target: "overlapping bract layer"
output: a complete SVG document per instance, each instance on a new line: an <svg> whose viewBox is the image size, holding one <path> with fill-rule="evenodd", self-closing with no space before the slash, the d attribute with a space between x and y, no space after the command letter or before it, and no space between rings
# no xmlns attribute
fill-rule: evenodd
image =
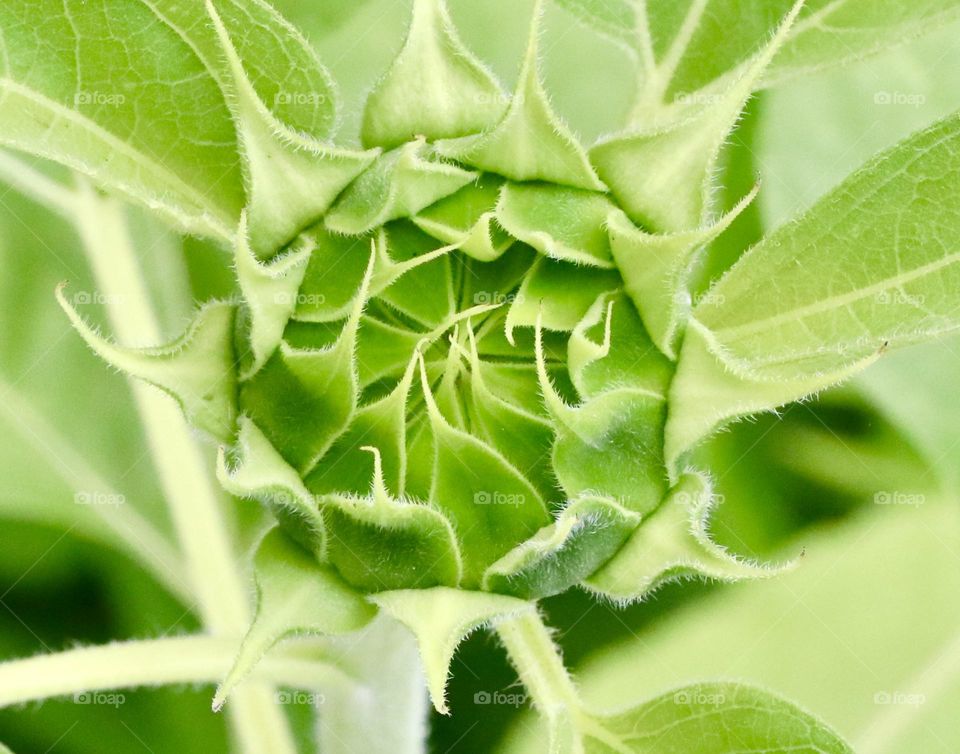
<svg viewBox="0 0 960 754"><path fill-rule="evenodd" d="M208 309L188 337L167 349L127 352L82 327L85 337L106 359L175 393L198 425L234 448L221 456L220 478L230 492L267 502L290 535L353 586L366 592L454 587L536 598L562 591L601 570L660 506L671 484L663 450L667 403L687 272L693 253L726 226L710 223L709 201L665 235L637 197L656 192L656 179L615 180L610 194L576 137L553 111L538 72L539 3L515 93L509 97L461 41L441 0L416 0L407 44L368 100L363 135L367 152L351 152L317 140L328 131L303 129L295 112L279 113L264 102L224 8L210 1L206 8L226 61L216 71L239 131L248 199L234 241L241 301ZM618 579L615 599L640 598L678 558L701 546L704 563L716 555L704 533L692 538L687 516L678 517L659 560L647 556L634 593ZM711 137L688 145L705 165L711 162L773 44L717 104L698 113ZM708 175L702 171L691 179L708 200ZM214 311L234 330L203 326ZM645 141L667 147L679 137L672 132Z"/></svg>

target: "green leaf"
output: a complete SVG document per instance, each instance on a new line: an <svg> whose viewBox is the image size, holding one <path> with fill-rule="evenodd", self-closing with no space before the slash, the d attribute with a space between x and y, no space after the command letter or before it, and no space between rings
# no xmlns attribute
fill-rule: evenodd
<svg viewBox="0 0 960 754"><path fill-rule="evenodd" d="M440 153L480 169L501 175L516 181L541 180L586 189L601 191L605 189L590 164L587 155L575 136L553 111L541 81L538 69L539 30L542 0L536 0L528 47L521 69L517 88L502 119L495 127L484 133L439 141L436 146Z"/></svg>
<svg viewBox="0 0 960 754"><path fill-rule="evenodd" d="M553 440L553 429L548 419L525 401L512 400L504 395L501 385L494 376L490 382L485 376L495 368L480 358L473 330L468 323L468 333L471 349L469 355L471 370L470 374L471 426L473 433L513 462L517 467L526 471L525 475L545 500L555 493L555 480L543 459L548 457Z"/></svg>
<svg viewBox="0 0 960 754"><path fill-rule="evenodd" d="M471 633L496 620L534 610L532 603L506 596L438 587L423 589L382 592L369 598L381 609L409 628L417 638L432 700L438 712L446 715L449 711L444 697L450 665L458 645Z"/></svg>
<svg viewBox="0 0 960 754"><path fill-rule="evenodd" d="M507 97L486 67L467 49L458 36L444 0L414 0L411 23L404 45L388 72L378 83L367 99L362 128L362 138L365 145L392 148L419 137L431 140L462 136L486 130L499 120L506 106Z"/></svg>
<svg viewBox="0 0 960 754"><path fill-rule="evenodd" d="M567 349L567 364L570 378L581 398L592 398L612 389L629 386L659 395L666 395L674 373L673 365L657 349L644 328L637 311L624 291L599 296L570 334Z"/></svg>
<svg viewBox="0 0 960 754"><path fill-rule="evenodd" d="M244 200L242 183L236 163L236 137L224 97L203 61L192 48L193 36L170 24L146 3L97 0L69 10L57 0L16 0L0 7L3 53L0 65L0 143L63 163L132 200L157 211L185 230L229 240Z"/></svg>
<svg viewBox="0 0 960 754"><path fill-rule="evenodd" d="M603 729L593 736L588 728L584 754L678 754L695 751L699 754L774 754L791 751L813 754L853 754L853 750L833 731L822 722L800 708L765 691L736 683L700 683L681 688L654 699L636 708L597 719Z"/></svg>
<svg viewBox="0 0 960 754"><path fill-rule="evenodd" d="M909 438L938 473L947 490L960 492L960 447L957 443L956 431L957 423L956 409L944 410L945 406L951 406L958 376L957 335L947 339L889 354L855 379L852 385ZM903 456L902 442L897 442L897 457Z"/></svg>
<svg viewBox="0 0 960 754"><path fill-rule="evenodd" d="M251 245L257 256L270 257L293 240L299 232L319 220L342 191L373 162L377 152L360 152L338 149L286 125L265 103L248 75L240 55L223 20L211 0L206 0L206 9L213 22L228 65L222 81L237 126L244 163L248 202L247 215ZM318 62L314 60L313 89L300 95L308 100L332 106L332 84ZM277 102L285 102L285 93L278 92ZM327 136L329 125L320 130ZM296 96L286 92L286 97Z"/></svg>
<svg viewBox="0 0 960 754"><path fill-rule="evenodd" d="M465 254L484 263L498 259L513 243L513 239L502 230L496 222L495 209L503 181L492 174L482 174L476 183L469 184L454 194L428 207L413 218L413 222L422 230L444 243L456 245Z"/></svg>
<svg viewBox="0 0 960 754"><path fill-rule="evenodd" d="M250 416L285 458L300 473L307 473L349 424L357 405L359 389L356 365L356 344L362 312L367 301L375 257L371 254L364 279L354 298L353 309L333 344L318 348L297 348L284 341L258 373L241 386L240 399L242 410Z"/></svg>
<svg viewBox="0 0 960 754"><path fill-rule="evenodd" d="M615 266L606 229L607 220L616 209L615 205L602 194L547 184L520 184L508 183L503 187L496 209L496 217L501 226L515 238L551 258L577 264L609 269Z"/></svg>
<svg viewBox="0 0 960 754"><path fill-rule="evenodd" d="M351 235L360 235L395 219L414 216L428 206L458 191L476 178L476 174L448 164L430 160L430 150L421 137L383 155L344 191L325 219L326 227L336 233Z"/></svg>
<svg viewBox="0 0 960 754"><path fill-rule="evenodd" d="M243 641L233 666L214 696L213 709L219 710L237 685L241 682L275 644L288 636L300 634L342 634L356 631L370 622L376 613L375 609L328 568L318 563L297 545L287 539L280 529L274 528L266 534L258 547L254 564L258 598L256 617Z"/></svg>
<svg viewBox="0 0 960 754"><path fill-rule="evenodd" d="M869 163L800 218L780 229L749 251L710 291L694 312L671 393L671 417L667 429L667 454L672 464L687 449L728 419L782 405L845 379L887 349L935 337L960 326L955 291L960 283L960 254L952 250L960 213L949 199L960 187L960 118L953 116L914 136Z"/></svg>
<svg viewBox="0 0 960 754"><path fill-rule="evenodd" d="M183 230L231 240L245 198L243 178L237 160L238 138L223 91L231 91L231 64L241 60L252 91L282 127L320 137L329 134L335 118L331 84L308 44L266 4L249 0L223 0L215 5L223 28L233 40L233 53L225 55L216 31L196 6L174 0L97 0L72 9L51 0L36 3L17 0L0 9L4 51L0 82L0 143L60 162L90 176L99 184L157 211Z"/></svg>
<svg viewBox="0 0 960 754"><path fill-rule="evenodd" d="M753 58L743 72L717 92L706 93L664 123L654 120L604 139L591 149L590 156L600 176L631 220L652 232L672 234L693 230L708 225L713 208L713 174L721 148L771 59L782 44L803 2L799 0L781 24L776 34Z"/></svg>
<svg viewBox="0 0 960 754"><path fill-rule="evenodd" d="M266 263L258 259L248 240L245 213L241 219L236 241L235 256L236 275L245 303L249 310L250 326L250 345L254 358L249 370L252 374L259 370L280 344L285 328L297 308L298 296L311 256L316 247L316 238L305 237L300 244L289 252Z"/></svg>
<svg viewBox="0 0 960 754"><path fill-rule="evenodd" d="M695 254L725 231L756 196L759 186L718 221L704 228L668 234L649 234L635 227L623 212L614 212L609 217L609 235L613 258L624 280L624 287L640 313L647 330L660 350L671 359L676 359L675 345L684 316L689 312L691 297L688 288L688 281Z"/></svg>
<svg viewBox="0 0 960 754"><path fill-rule="evenodd" d="M378 449L366 446L360 449L373 453L375 461L371 492L365 497L326 495L320 501L329 529L329 559L346 581L368 592L413 588L422 589L437 586L455 586L460 582L462 567L459 549L454 531L449 521L435 508L414 500L396 499L390 495L385 485L381 458Z"/></svg>
<svg viewBox="0 0 960 754"><path fill-rule="evenodd" d="M540 530L535 536L519 545L489 568L484 575L483 585L485 590L513 595L525 599L537 599L561 593L589 576L612 557L624 543L640 521L639 515L618 505L614 501L598 498L584 497L571 502L561 512L556 522Z"/></svg>
<svg viewBox="0 0 960 754"><path fill-rule="evenodd" d="M556 331L572 331L601 294L621 288L623 283L617 271L588 267L579 267L545 257L539 257L526 274L518 291L511 301L506 322L507 338L513 343L513 331L519 327L534 327L541 316L543 328Z"/></svg>
<svg viewBox="0 0 960 754"><path fill-rule="evenodd" d="M842 0L836 2L818 0L808 1L806 10L765 76L765 86L781 85L785 79L832 65L857 60L949 24L960 15L960 5L954 0L925 0L921 2L905 4L889 0Z"/></svg>
<svg viewBox="0 0 960 754"><path fill-rule="evenodd" d="M122 347L105 339L83 319L66 298L63 284L55 291L59 302L75 328L94 352L109 364L131 376L152 384L171 395L179 404L190 424L220 440L228 440L232 432L237 412L235 398L237 376L234 362L233 341L235 307L225 303L212 303L201 308L190 327L181 337L169 345L138 349Z"/></svg>
<svg viewBox="0 0 960 754"><path fill-rule="evenodd" d="M697 577L728 581L775 576L783 570L758 565L741 560L713 542L709 533L709 519L715 502L707 480L699 474L686 474L657 509L644 519L633 535L614 557L587 581L589 588L620 602L641 600L663 584L672 580Z"/></svg>
<svg viewBox="0 0 960 754"><path fill-rule="evenodd" d="M568 10L582 20L630 49L634 49L639 44L637 9L635 0L555 0L557 4Z"/></svg>
<svg viewBox="0 0 960 754"><path fill-rule="evenodd" d="M871 505L843 523L833 522L799 532L787 547L806 550L802 566L780 578L722 587L603 649L578 668L580 688L591 707L605 709L630 704L707 677L738 678L745 683L776 690L829 722L860 752L887 751L898 754L956 750L960 742L955 712L960 701L960 601L960 570L956 566L956 541L960 531L956 498L927 498L922 505Z"/></svg>
<svg viewBox="0 0 960 754"><path fill-rule="evenodd" d="M586 494L610 498L631 511L645 513L657 506L667 488L667 475L662 456L663 430L666 413L665 396L645 387L616 385L575 407L568 405L555 389L547 372L544 356L541 324L537 322L536 353L540 386L547 409L555 421L556 437L552 455L553 471L570 500Z"/></svg>
<svg viewBox="0 0 960 754"><path fill-rule="evenodd" d="M631 0L555 0L581 20L642 57L651 75L645 82L646 86L672 98L696 92L741 66L758 47L765 43L793 4L792 0L772 0L744 11L737 0L709 0L695 3L635 2ZM884 0L807 0L793 29L764 77L763 86L777 86L796 76L855 61L950 23L958 14L957 0L930 0L907 4Z"/></svg>
<svg viewBox="0 0 960 754"><path fill-rule="evenodd" d="M429 422L435 445L434 465L429 500L451 518L463 548L464 567L463 582L466 589L478 585L486 568L517 544L533 534L548 522L545 506L538 493L520 471L496 451L473 436L451 425L441 412L433 396L425 366L421 359L421 375Z"/></svg>
<svg viewBox="0 0 960 754"><path fill-rule="evenodd" d="M314 554L320 562L327 557L326 527L315 498L307 489L297 473L283 458L253 421L241 415L236 443L238 460L231 468L224 447L218 453L217 476L220 483L230 494L239 497L256 499L271 507L278 519L286 525L286 532Z"/></svg>

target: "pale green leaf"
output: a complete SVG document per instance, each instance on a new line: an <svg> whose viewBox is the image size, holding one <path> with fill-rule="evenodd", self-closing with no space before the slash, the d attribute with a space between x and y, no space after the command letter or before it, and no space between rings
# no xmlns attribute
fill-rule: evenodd
<svg viewBox="0 0 960 754"><path fill-rule="evenodd" d="M557 4L568 10L582 20L627 47L632 49L637 47L640 41L638 32L637 3L633 0L555 0Z"/></svg>
<svg viewBox="0 0 960 754"><path fill-rule="evenodd" d="M715 503L708 481L700 474L686 474L656 510L644 519L633 535L611 560L587 581L589 588L620 602L641 600L667 581L685 578L707 578L724 581L773 577L784 570L750 563L733 555L712 541L709 531L710 516Z"/></svg>
<svg viewBox="0 0 960 754"><path fill-rule="evenodd" d="M200 309L190 327L179 339L168 345L148 348L125 348L104 338L84 320L65 296L61 285L56 292L58 301L75 328L94 352L111 365L129 375L143 380L167 392L179 403L188 421L194 426L221 440L228 440L233 430L237 411L235 394L237 381L233 343L235 307L225 303L211 303Z"/></svg>
<svg viewBox="0 0 960 754"><path fill-rule="evenodd" d="M586 731L585 754L759 754L780 754L785 751L805 754L853 754L853 750L833 731L822 722L798 707L763 690L735 683L699 683L674 690L633 709L596 719L602 729L591 736L590 728Z"/></svg>
<svg viewBox="0 0 960 754"><path fill-rule="evenodd" d="M513 239L500 228L495 219L495 209L502 181L493 175L483 173L476 183L469 184L454 194L430 206L413 218L413 222L423 231L447 244L455 244L465 254L484 263L498 259L513 243Z"/></svg>
<svg viewBox="0 0 960 754"><path fill-rule="evenodd" d="M541 0L536 1L529 42L519 77L517 88L502 119L496 126L484 133L439 141L436 146L440 153L477 168L518 181L541 180L585 189L600 190L605 189L591 166L586 153L576 137L554 112L541 82L538 66Z"/></svg>
<svg viewBox="0 0 960 754"><path fill-rule="evenodd" d="M63 3L52 0L16 0L0 7L1 44L0 70L0 143L61 162L114 190L157 211L186 230L230 239L245 197L236 161L236 138L224 98L213 77L191 46L193 39L167 24L147 3L98 0L67 11Z"/></svg>
<svg viewBox="0 0 960 754"><path fill-rule="evenodd" d="M256 617L243 641L233 666L214 697L213 709L220 709L236 686L242 681L276 643L288 636L300 634L340 634L354 632L366 625L377 612L361 595L350 588L330 569L316 562L312 557L286 537L279 528L269 531L258 547L254 564L258 601Z"/></svg>
<svg viewBox="0 0 960 754"><path fill-rule="evenodd" d="M775 86L794 76L836 64L856 60L950 24L960 15L960 5L954 0L924 0L920 2L902 3L891 0L808 0L807 8L765 76L764 85Z"/></svg>
<svg viewBox="0 0 960 754"><path fill-rule="evenodd" d="M724 232L756 196L756 188L732 210L717 221L702 229L666 234L649 234L635 227L623 212L613 212L609 218L609 232L613 258L624 280L624 288L640 313L647 330L660 350L671 359L676 358L675 343L680 331L683 318L689 313L691 297L688 287L688 277L697 252Z"/></svg>
<svg viewBox="0 0 960 754"><path fill-rule="evenodd" d="M0 81L0 143L58 161L90 176L99 184L155 210L184 230L231 240L245 198L236 133L224 95L230 84L230 64L203 9L177 0L98 0L73 7L49 0L38 3L17 0L0 8L3 57ZM256 0L218 0L216 8L256 95L285 126L320 137L329 134L335 118L332 85L307 43L266 4Z"/></svg>
<svg viewBox="0 0 960 754"><path fill-rule="evenodd" d="M347 582L368 592L413 588L422 589L441 585L454 587L460 582L462 567L459 549L454 531L449 521L438 510L419 501L393 497L386 488L380 454L376 448L366 446L360 450L372 451L375 461L370 493L364 497L340 495L326 495L319 500L329 527L328 552L330 561Z"/></svg>
<svg viewBox="0 0 960 754"><path fill-rule="evenodd" d="M270 506L279 520L290 524L285 530L322 560L326 558L326 528L315 498L306 488L296 471L285 461L258 427L248 417L240 416L235 456L239 456L233 465L228 465L226 451L222 447L218 455L217 478L226 491L238 497L256 499Z"/></svg>
<svg viewBox="0 0 960 754"><path fill-rule="evenodd" d="M589 576L612 557L624 543L640 521L639 515L618 505L613 501L600 498L583 497L573 501L561 511L556 522L544 528L533 537L521 544L488 568L484 576L483 585L486 590L509 594L525 599L538 599L565 591Z"/></svg>
<svg viewBox="0 0 960 754"><path fill-rule="evenodd" d="M532 603L506 596L438 587L428 589L405 590L380 593L369 598L381 609L408 627L417 638L432 700L436 709L443 714L449 713L445 697L450 665L457 647L469 634L494 621L534 610Z"/></svg>
<svg viewBox="0 0 960 754"><path fill-rule="evenodd" d="M647 68L647 84L673 99L693 93L738 67L770 37L794 0L773 0L744 9L739 0L713 0L678 2L619 0L555 0L581 20L639 55ZM861 59L952 22L960 10L956 0L927 0L910 4L887 0L806 0L797 22L763 79L763 86L775 86L798 75Z"/></svg>
<svg viewBox="0 0 960 754"><path fill-rule="evenodd" d="M513 237L551 258L577 264L609 269L614 267L606 226L607 220L616 209L615 205L603 194L548 184L522 184L506 183L502 190L496 209L497 222Z"/></svg>
<svg viewBox="0 0 960 754"><path fill-rule="evenodd" d="M362 129L363 142L367 145L392 148L421 136L431 140L462 136L486 130L499 120L506 106L507 97L489 71L465 46L459 38L443 0L414 0L410 27L403 47L384 78L380 80L367 99Z"/></svg>
<svg viewBox="0 0 960 754"><path fill-rule="evenodd" d="M960 256L955 240L960 214L950 198L957 193L960 170L960 118L953 116L932 126L870 162L808 212L752 248L709 292L694 311L671 394L673 408L667 431L668 456L672 461L720 423L747 413L774 408L840 381L889 348L929 339L958 327L960 312L955 292L960 284Z"/></svg>
<svg viewBox="0 0 960 754"><path fill-rule="evenodd" d="M635 703L705 677L742 679L746 683L776 690L828 721L863 754L908 754L956 750L960 743L955 711L960 703L960 601L960 574L955 543L960 532L956 499L928 498L920 505L872 505L851 520L798 533L789 549L805 548L806 554L799 569L775 579L720 588L704 599L693 602L600 651L578 669L581 692L592 707L609 708Z"/></svg>
<svg viewBox="0 0 960 754"><path fill-rule="evenodd" d="M414 216L428 206L458 191L477 177L475 173L444 163L430 160L430 150L421 137L381 156L356 180L347 189L337 201L325 219L326 227L338 234L360 235L395 219Z"/></svg>
<svg viewBox="0 0 960 754"><path fill-rule="evenodd" d="M772 38L752 59L743 71L717 91L702 94L665 122L641 122L633 128L602 140L591 149L590 157L599 174L630 219L650 231L660 233L676 233L695 230L709 223L712 211L713 173L723 144L735 124L752 92L757 88L760 77L784 41L802 3L797 1Z"/></svg>

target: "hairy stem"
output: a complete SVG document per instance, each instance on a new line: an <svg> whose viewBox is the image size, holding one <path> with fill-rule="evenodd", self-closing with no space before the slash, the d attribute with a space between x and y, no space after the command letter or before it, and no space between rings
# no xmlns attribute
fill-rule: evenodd
<svg viewBox="0 0 960 754"><path fill-rule="evenodd" d="M204 625L216 636L237 636L247 629L252 614L240 564L233 550L229 527L205 459L174 401L152 387L132 381L133 394L147 435L147 440L182 549L188 575ZM119 340L127 344L161 342L162 333L138 264L121 204L98 195L88 184L79 183L77 225L99 288L107 295L109 319ZM244 750L252 754L267 750L280 754L295 754L296 750L285 714L275 703L269 689L250 683L236 693L230 712L233 728Z"/></svg>
<svg viewBox="0 0 960 754"><path fill-rule="evenodd" d="M548 717L562 710L576 711L580 706L578 693L567 671L559 652L542 620L536 613L524 613L499 624L496 630L509 655L510 660L537 708Z"/></svg>
<svg viewBox="0 0 960 754"><path fill-rule="evenodd" d="M208 636L188 636L135 641L75 649L0 663L0 708L49 698L116 689L174 684L215 683L222 679L232 664L239 638L220 638ZM279 652L266 657L251 673L254 680L301 689L322 690L333 688L352 688L353 680L330 662Z"/></svg>

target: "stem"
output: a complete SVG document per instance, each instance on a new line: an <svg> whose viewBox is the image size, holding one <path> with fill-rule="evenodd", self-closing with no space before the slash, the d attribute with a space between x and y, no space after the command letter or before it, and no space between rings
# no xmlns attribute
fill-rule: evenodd
<svg viewBox="0 0 960 754"><path fill-rule="evenodd" d="M174 402L154 388L133 380L131 384L153 459L185 558L185 564L204 624L214 633L240 634L247 628L250 616L246 591L240 579L223 512L204 459L196 447L195 440ZM112 200L101 197L87 184L81 184L78 194L79 208L77 222L98 287L104 292L107 312L118 341L128 345L139 343L159 344L163 338L128 235L122 206Z"/></svg>
<svg viewBox="0 0 960 754"><path fill-rule="evenodd" d="M562 711L577 712L581 706L577 690L547 629L538 615L532 612L523 614L499 624L496 629L513 665L536 706L544 715L551 717Z"/></svg>
<svg viewBox="0 0 960 754"><path fill-rule="evenodd" d="M0 179L38 203L72 222L77 208L75 193L22 160L4 150L0 150Z"/></svg>
<svg viewBox="0 0 960 754"><path fill-rule="evenodd" d="M207 636L189 636L135 641L83 648L0 663L0 708L54 697L131 687L197 683L212 684L220 681L232 664L239 638L219 638ZM352 679L331 663L276 653L266 657L252 672L253 679L294 688L316 690L353 686ZM274 751L269 747L260 751Z"/></svg>
<svg viewBox="0 0 960 754"><path fill-rule="evenodd" d="M206 463L178 407L168 396L145 384L132 381L131 386L159 478L183 552L187 572L203 623L216 636L240 636L249 625L251 613L247 590L242 579L243 572L234 553L227 522ZM80 181L77 193L78 209L75 219L99 288L107 295L107 313L119 340L128 344L146 341L160 343L163 336L147 292L127 228L122 206L116 201L99 196L87 183ZM270 690L251 683L236 692L229 712L234 731L244 750L252 754L270 750L273 754L297 754L285 713L276 706Z"/></svg>

